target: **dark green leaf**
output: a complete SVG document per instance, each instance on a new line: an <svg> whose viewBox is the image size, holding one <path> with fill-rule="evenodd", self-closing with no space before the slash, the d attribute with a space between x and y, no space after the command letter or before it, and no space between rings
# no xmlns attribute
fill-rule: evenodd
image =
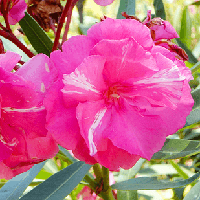
<svg viewBox="0 0 200 200"><path fill-rule="evenodd" d="M187 116L186 121L185 127L188 126L189 126L200 121L200 108L198 108L190 112L190 115Z"/></svg>
<svg viewBox="0 0 200 200"><path fill-rule="evenodd" d="M167 139L164 145L161 150L153 155L152 159L174 159L191 155L196 154L200 152L200 141L187 140L181 139Z"/></svg>
<svg viewBox="0 0 200 200"><path fill-rule="evenodd" d="M20 20L19 23L28 39L34 48L37 52L38 53L43 53L49 56L53 46L53 42L51 40L40 26L28 13L25 13L25 17Z"/></svg>
<svg viewBox="0 0 200 200"><path fill-rule="evenodd" d="M129 15L135 15L135 0L120 0L120 5L118 10L117 19L121 19L125 18L120 14L123 12L125 12Z"/></svg>
<svg viewBox="0 0 200 200"><path fill-rule="evenodd" d="M155 16L158 17L159 17L165 20L166 19L166 15L163 2L161 1L163 0L154 0L154 3L153 3L155 10Z"/></svg>
<svg viewBox="0 0 200 200"><path fill-rule="evenodd" d="M137 200L138 198L138 196L137 191L124 191L121 190L117 191L117 200Z"/></svg>
<svg viewBox="0 0 200 200"><path fill-rule="evenodd" d="M79 183L80 182L91 167L91 165L88 165L83 162L79 161L78 161L64 169L53 175L48 179L32 190L27 194L23 196L20 200L63 200L67 195L71 193L71 192Z"/></svg>
<svg viewBox="0 0 200 200"><path fill-rule="evenodd" d="M178 38L175 38L175 39L177 43L181 48L185 50L189 58L188 62L189 60L189 62L194 64L198 62L198 61L194 55L192 53L186 46L183 42L180 42L182 41Z"/></svg>
<svg viewBox="0 0 200 200"><path fill-rule="evenodd" d="M188 7L186 6L183 11L182 15L181 24L181 28L179 33L180 39L184 44L186 44L187 47L190 47L191 43L191 32L192 24L188 9Z"/></svg>
<svg viewBox="0 0 200 200"><path fill-rule="evenodd" d="M181 187L187 185L191 183L195 180L200 176L200 173L198 173L187 179L181 180L172 181L168 180L159 180L155 177L141 177L133 179L129 179L129 180L117 183L111 186L113 188L111 189L124 190L157 190L164 189Z"/></svg>
<svg viewBox="0 0 200 200"><path fill-rule="evenodd" d="M34 165L30 170L19 175L18 175L10 180L1 188L0 193L0 199L3 200L15 200L19 199L19 198L38 173L42 168L44 166L45 162L42 162L42 163Z"/></svg>
<svg viewBox="0 0 200 200"><path fill-rule="evenodd" d="M198 181L198 183L193 186L189 192L188 194L187 192L187 194L183 200L200 200L200 181Z"/></svg>
<svg viewBox="0 0 200 200"><path fill-rule="evenodd" d="M192 5L200 5L200 1L195 1L197 2L192 3Z"/></svg>
<svg viewBox="0 0 200 200"><path fill-rule="evenodd" d="M193 109L198 108L196 107L200 107L200 87L197 88L193 91L191 93L194 100L194 104Z"/></svg>

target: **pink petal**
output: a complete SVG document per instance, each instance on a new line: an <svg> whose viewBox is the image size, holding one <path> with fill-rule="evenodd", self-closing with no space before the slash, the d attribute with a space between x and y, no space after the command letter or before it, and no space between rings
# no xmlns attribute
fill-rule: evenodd
<svg viewBox="0 0 200 200"><path fill-rule="evenodd" d="M156 56L157 66L161 67L160 71L155 73L155 74L142 80L137 81L130 79L126 81L126 83L133 84L135 89L135 90L132 91L132 96L141 96L147 98L148 100L152 105L172 107L171 108L176 110L177 104L180 100L182 93L182 91L183 83L186 78L185 76L180 74L180 70L179 69L171 60L167 59L159 53L157 53Z"/></svg>
<svg viewBox="0 0 200 200"><path fill-rule="evenodd" d="M51 53L50 58L56 67L59 73L59 75L61 78L63 74L68 74L72 72L82 63L83 59L87 57L88 56L90 51L93 47L95 44L91 39L86 36L81 36L83 35L80 36L72 37L64 43L62 47L63 51L64 52L59 51L55 51Z"/></svg>
<svg viewBox="0 0 200 200"><path fill-rule="evenodd" d="M125 102L124 105L124 109L120 110L112 106L112 117L108 128L104 130L103 138L109 138L112 142L114 146L127 151L131 154L137 155L150 160L153 154L162 148L165 141L165 126L162 125L162 121L160 117L152 115L148 116L144 116L136 109L131 105Z"/></svg>
<svg viewBox="0 0 200 200"><path fill-rule="evenodd" d="M109 168L111 172L112 171L117 171L121 168L125 169L129 169L135 165L136 163L140 158L140 156L131 154L124 150L116 147L116 146L113 145L111 141L109 141L108 144L107 151L98 151L98 153L94 156L98 162L99 163L107 168Z"/></svg>
<svg viewBox="0 0 200 200"><path fill-rule="evenodd" d="M159 115L161 118L163 122L162 122L167 128L167 132L166 136L170 135L176 132L184 126L186 122L186 118L190 113L194 104L194 101L191 95L191 90L188 84L188 82L189 81L185 80L183 85L182 94L181 98L175 110L170 108L171 107L161 107L155 108L157 107L148 108L148 111L147 109L146 114L155 115Z"/></svg>
<svg viewBox="0 0 200 200"><path fill-rule="evenodd" d="M156 41L160 39L170 39L179 38L179 36L171 24L167 21L163 21L163 25L155 25L149 29L156 31L155 32L155 41Z"/></svg>
<svg viewBox="0 0 200 200"><path fill-rule="evenodd" d="M141 46L132 38L126 38L128 39L120 40L103 40L98 43L93 49L91 52L92 55L100 55L106 58L106 62L105 67L103 73L105 76L107 81L111 83L120 82L130 78L142 77L146 74L151 73L153 69L153 71L157 71L159 69L158 68L154 59L149 52L145 51L142 46Z"/></svg>
<svg viewBox="0 0 200 200"><path fill-rule="evenodd" d="M2 142L2 137L1 135L0 142L0 150L1 148L0 162L5 159L9 157L11 155L12 151L12 150L8 145L7 146L3 140Z"/></svg>
<svg viewBox="0 0 200 200"><path fill-rule="evenodd" d="M102 6L106 6L111 4L114 0L94 0L95 3Z"/></svg>
<svg viewBox="0 0 200 200"><path fill-rule="evenodd" d="M35 88L37 92L40 92L45 93L48 88L54 81L56 81L58 76L57 71L53 64L50 60L49 57L43 54L38 54L23 65L16 73L18 75L22 77L29 82L33 84L34 83Z"/></svg>
<svg viewBox="0 0 200 200"><path fill-rule="evenodd" d="M47 126L46 126L48 130L52 135L55 140L62 146L68 149L75 149L77 144L80 139L81 135L80 137L78 122L76 118L76 107L68 108L67 109L64 105L62 93L60 90L64 85L62 81L58 81L49 89L44 101L44 104L47 110Z"/></svg>
<svg viewBox="0 0 200 200"><path fill-rule="evenodd" d="M51 136L46 136L48 137L38 137L31 139L27 139L27 151L30 159L36 160L39 159L48 159L55 156L59 150L57 145L55 141Z"/></svg>
<svg viewBox="0 0 200 200"><path fill-rule="evenodd" d="M103 57L99 56L91 56L86 58L83 62L75 71L68 75L69 74L64 74L64 78L63 83L64 81L65 86L62 91L63 93L65 104L67 107L75 104L79 102L83 102L87 100L97 100L102 98L102 96L101 91L105 90L107 88L104 82L102 74L103 68L104 68L105 60Z"/></svg>
<svg viewBox="0 0 200 200"><path fill-rule="evenodd" d="M84 138L87 145L90 151L90 155L95 155L100 149L100 151L108 149L107 148L107 141L103 136L102 134L104 130L110 123L111 113L109 109L107 109L103 99L99 101L95 101L83 103L79 103L79 104L76 111L80 129L82 137Z"/></svg>
<svg viewBox="0 0 200 200"><path fill-rule="evenodd" d="M38 94L35 91L34 85L31 85L27 83L24 79L14 73L4 71L1 67L0 70L0 78L1 76L0 85L0 92L2 96L2 107L6 107L23 108L29 108L37 105L42 101L41 99L42 97Z"/></svg>
<svg viewBox="0 0 200 200"><path fill-rule="evenodd" d="M84 139L82 138L79 142L76 148L72 151L75 157L80 160L92 165L96 163L97 163L97 162L94 157L90 156L88 147L87 146Z"/></svg>
<svg viewBox="0 0 200 200"><path fill-rule="evenodd" d="M20 59L21 61L21 56L19 54L9 51L8 51L4 54L0 54L0 63L1 69L2 67L5 71L10 72L11 72L18 62Z"/></svg>
<svg viewBox="0 0 200 200"><path fill-rule="evenodd" d="M117 40L121 40L127 38L133 37L144 49L149 50L152 48L153 44L153 40L151 39L150 30L145 26L141 23L135 20L131 19L116 19L106 18L105 20L92 26L87 32L87 36L91 38L97 43L103 39Z"/></svg>
<svg viewBox="0 0 200 200"><path fill-rule="evenodd" d="M27 9L27 5L24 0L18 0L20 1L15 1L17 2L11 9L8 16L9 23L12 25L14 25L22 19L25 15L25 10Z"/></svg>

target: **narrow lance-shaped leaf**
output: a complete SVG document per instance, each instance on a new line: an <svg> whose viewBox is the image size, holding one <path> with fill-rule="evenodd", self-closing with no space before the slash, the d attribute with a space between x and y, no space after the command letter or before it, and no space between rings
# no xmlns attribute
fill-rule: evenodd
<svg viewBox="0 0 200 200"><path fill-rule="evenodd" d="M80 182L91 167L91 165L88 165L83 162L79 161L78 161L64 169L53 175L48 179L32 190L27 194L23 196L20 200L28 200L32 199L41 200L63 200L67 195L71 193L71 192L79 183Z"/></svg>
<svg viewBox="0 0 200 200"><path fill-rule="evenodd" d="M155 16L158 17L159 17L165 20L166 18L166 16L163 2L161 1L163 0L154 0L153 4L155 9Z"/></svg>
<svg viewBox="0 0 200 200"><path fill-rule="evenodd" d="M135 0L120 0L120 5L118 10L117 19L121 19L125 18L120 14L123 12L125 12L129 15L135 15Z"/></svg>
<svg viewBox="0 0 200 200"><path fill-rule="evenodd" d="M117 193L117 200L137 200L138 198L138 196L137 191L128 191L118 190Z"/></svg>
<svg viewBox="0 0 200 200"><path fill-rule="evenodd" d="M167 139L164 145L161 150L154 154L152 158L153 159L176 159L178 158L187 156L196 154L200 152L200 141L189 140L179 139Z"/></svg>
<svg viewBox="0 0 200 200"><path fill-rule="evenodd" d="M112 185L111 187L112 189L123 190L156 190L172 188L176 188L181 187L187 185L191 183L195 180L200 176L200 173L198 173L187 179L178 180L174 181L166 180L159 180L155 177L141 177L133 179L129 179L129 180L117 183Z"/></svg>
<svg viewBox="0 0 200 200"><path fill-rule="evenodd" d="M189 13L188 8L186 5L183 11L181 22L181 27L179 35L180 36L180 40L190 48L191 40L191 29L192 27L191 22L192 24L191 19Z"/></svg>
<svg viewBox="0 0 200 200"><path fill-rule="evenodd" d="M21 196L24 191L32 181L42 168L44 166L45 162L42 162L42 163L34 165L30 170L19 175L18 175L10 180L1 188L0 193L0 199L3 200L17 200Z"/></svg>
<svg viewBox="0 0 200 200"><path fill-rule="evenodd" d="M188 194L187 192L187 194L183 200L200 200L200 181L197 181L199 182L194 185L196 186L193 186L189 192Z"/></svg>
<svg viewBox="0 0 200 200"><path fill-rule="evenodd" d="M189 113L191 114L187 116L186 121L185 127L188 126L189 126L200 121L200 108L197 108Z"/></svg>
<svg viewBox="0 0 200 200"><path fill-rule="evenodd" d="M37 52L38 53L43 53L49 56L52 49L53 43L46 33L44 31L36 21L27 13L25 13L25 17L20 20L19 23L28 39L34 48Z"/></svg>
<svg viewBox="0 0 200 200"><path fill-rule="evenodd" d="M189 60L187 60L191 63L196 63L199 61L197 59L193 54L186 46L179 38L175 38L176 41L179 46L183 49L184 49L188 56Z"/></svg>
<svg viewBox="0 0 200 200"><path fill-rule="evenodd" d="M200 109L200 86L193 91L191 93L194 100L194 104L193 109L196 109L198 106Z"/></svg>

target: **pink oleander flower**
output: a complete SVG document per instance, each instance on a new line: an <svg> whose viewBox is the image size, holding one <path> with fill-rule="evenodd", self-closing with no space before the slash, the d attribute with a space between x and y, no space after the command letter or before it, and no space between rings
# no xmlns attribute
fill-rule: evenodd
<svg viewBox="0 0 200 200"><path fill-rule="evenodd" d="M185 51L177 45L171 42L171 39L177 38L179 37L172 25L167 21L165 21L158 17L151 19L151 10L148 10L147 14L147 18L143 21L143 24L147 26L150 30L151 32L151 36L156 46L157 45L164 47L170 51L175 55L175 57L181 60L186 61L188 60L188 57Z"/></svg>
<svg viewBox="0 0 200 200"><path fill-rule="evenodd" d="M147 14L147 18L144 20L143 24L147 26L151 31L151 35L153 40L156 41L160 39L170 39L177 38L179 37L177 33L173 27L169 22L164 20L159 17L158 17L151 19L151 10L148 10Z"/></svg>
<svg viewBox="0 0 200 200"><path fill-rule="evenodd" d="M94 0L95 3L102 6L106 6L111 4L114 0Z"/></svg>
<svg viewBox="0 0 200 200"><path fill-rule="evenodd" d="M49 80L45 79L45 66L48 67L48 57L43 55L38 55L25 64L15 73L11 72L11 71L21 58L18 54L7 51L6 53L0 55L0 105L1 112L0 117L0 127L1 131L0 136L0 147L1 151L0 158L0 179L4 178L9 179L20 173L24 172L31 168L35 164L55 156L58 151L57 145L45 127L46 119L46 112L45 108L42 104L44 96L44 89L45 85ZM38 72L33 70L39 68L43 73L43 85L35 74Z"/></svg>
<svg viewBox="0 0 200 200"><path fill-rule="evenodd" d="M112 170L119 170L119 168L129 169L135 164L140 157L150 160L154 153L161 149L165 141L167 136L172 134L185 125L187 115L190 113L194 102L190 93L191 90L188 83L192 78L191 72L182 61L177 59L170 51L163 47L155 45L151 37L150 30L144 25L138 21L133 19L112 19L108 18L103 21L92 26L88 31L87 36L76 36L71 38L62 45L63 52L59 51L55 51L51 54L50 58L58 70L58 76L57 80L48 90L44 103L47 110L47 128L52 134L55 140L62 146L71 150L77 158L90 164L98 163Z"/></svg>
<svg viewBox="0 0 200 200"><path fill-rule="evenodd" d="M2 5L0 6L1 10L0 11L0 15L3 15L2 11L3 9L3 12L7 12L4 10L8 10L8 20L9 24L14 25L22 19L25 15L25 10L27 9L27 5L24 0L0 0L0 2L3 1L4 3L2 7ZM4 5L4 9L3 7Z"/></svg>

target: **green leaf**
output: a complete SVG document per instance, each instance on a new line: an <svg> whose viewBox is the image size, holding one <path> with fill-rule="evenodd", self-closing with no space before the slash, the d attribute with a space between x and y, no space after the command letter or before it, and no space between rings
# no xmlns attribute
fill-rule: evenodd
<svg viewBox="0 0 200 200"><path fill-rule="evenodd" d="M135 15L135 0L120 0L120 5L118 10L117 19L124 19L124 17L120 14L123 12L125 12L129 15Z"/></svg>
<svg viewBox="0 0 200 200"><path fill-rule="evenodd" d="M192 24L188 9L188 8L186 5L183 11L181 22L181 26L180 33L179 32L180 39L183 43L187 45L187 47L190 47L191 43L191 32Z"/></svg>
<svg viewBox="0 0 200 200"><path fill-rule="evenodd" d="M200 39L197 44L195 46L192 52L194 56L198 58L200 55ZM200 1L199 0L199 2L200 2Z"/></svg>
<svg viewBox="0 0 200 200"><path fill-rule="evenodd" d="M78 161L64 169L53 175L48 179L32 190L27 194L23 196L20 200L48 200L63 200L67 195L71 193L71 192L79 183L80 182L91 167L91 165L88 165L83 162L79 161Z"/></svg>
<svg viewBox="0 0 200 200"><path fill-rule="evenodd" d="M184 49L187 54L189 58L188 62L189 60L189 62L194 64L198 62L197 58L193 55L193 54L186 46L179 38L175 38L176 41L179 46L183 49Z"/></svg>
<svg viewBox="0 0 200 200"><path fill-rule="evenodd" d="M25 13L25 17L20 20L19 23L28 39L34 48L37 52L38 53L43 53L49 56L51 51L52 51L53 43L46 33L44 31L36 21L26 12Z"/></svg>
<svg viewBox="0 0 200 200"><path fill-rule="evenodd" d="M159 17L165 20L166 19L166 15L163 2L161 1L163 0L154 0L153 4L155 9L155 16L158 17Z"/></svg>
<svg viewBox="0 0 200 200"><path fill-rule="evenodd" d="M27 187L32 181L38 173L42 168L44 166L45 162L43 162L39 164L35 164L30 170L26 172L16 176L10 180L1 188L0 193L0 199L3 200L15 200L19 199L19 198Z"/></svg>
<svg viewBox="0 0 200 200"><path fill-rule="evenodd" d="M194 100L194 104L193 109L198 108L196 107L200 107L200 86L198 87L193 91L191 93Z"/></svg>
<svg viewBox="0 0 200 200"><path fill-rule="evenodd" d="M132 168L128 170L120 169L120 172L116 172L117 175L115 176L115 180L118 182L132 178L136 177L135 176L138 172L142 166L143 164L146 160L147 159L140 158L137 162Z"/></svg>
<svg viewBox="0 0 200 200"><path fill-rule="evenodd" d="M167 139L164 145L161 150L154 154L152 158L153 159L176 159L178 158L187 156L199 153L200 151L200 141L189 140L179 139Z"/></svg>
<svg viewBox="0 0 200 200"><path fill-rule="evenodd" d="M164 189L181 187L187 185L191 183L195 180L200 176L200 173L198 173L188 179L172 181L168 180L160 180L156 177L141 177L133 179L129 179L129 180L118 183L115 184L111 186L112 189L123 190L157 190Z"/></svg>
<svg viewBox="0 0 200 200"><path fill-rule="evenodd" d="M138 196L137 191L124 191L121 190L117 191L117 200L137 200L138 198Z"/></svg>
<svg viewBox="0 0 200 200"><path fill-rule="evenodd" d="M71 159L69 160L73 163L77 161L79 161L73 157L69 152L69 151L64 148L63 147L59 145L59 150L69 159Z"/></svg>
<svg viewBox="0 0 200 200"><path fill-rule="evenodd" d="M183 200L200 200L200 181L197 181L199 182L194 185L196 186L193 186L189 192L188 194L187 192L187 194Z"/></svg>
<svg viewBox="0 0 200 200"><path fill-rule="evenodd" d="M188 126L189 126L200 121L200 108L198 108L190 112L190 115L187 116L186 121L185 127Z"/></svg>
<svg viewBox="0 0 200 200"><path fill-rule="evenodd" d="M200 5L200 1L197 1L191 4L192 5L198 5L196 6Z"/></svg>

